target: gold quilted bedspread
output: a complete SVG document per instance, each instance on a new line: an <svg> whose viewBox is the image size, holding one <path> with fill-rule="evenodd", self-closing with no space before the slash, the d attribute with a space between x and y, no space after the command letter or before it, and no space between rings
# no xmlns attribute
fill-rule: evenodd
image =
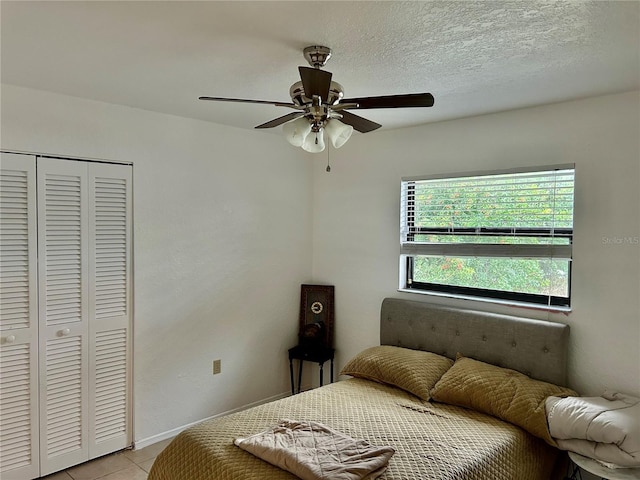
<svg viewBox="0 0 640 480"><path fill-rule="evenodd" d="M427 402L396 388L362 379L352 378L290 397L201 423L182 432L157 458L149 474L149 480L292 480L296 477L253 456L233 444L234 439L258 433L284 419L319 421L356 439L364 439L377 446L389 445L397 450L381 480L551 480L558 451L515 426L478 412L435 402Z"/></svg>

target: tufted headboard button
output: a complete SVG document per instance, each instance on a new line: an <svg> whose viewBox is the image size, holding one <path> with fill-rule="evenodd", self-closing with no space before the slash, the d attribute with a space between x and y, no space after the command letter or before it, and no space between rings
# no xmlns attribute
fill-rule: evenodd
<svg viewBox="0 0 640 480"><path fill-rule="evenodd" d="M514 340L511 345L513 349L514 348L517 347L517 344Z"/></svg>
<svg viewBox="0 0 640 480"><path fill-rule="evenodd" d="M543 352L546 353L544 354L549 353L549 349L545 346L543 349Z"/></svg>

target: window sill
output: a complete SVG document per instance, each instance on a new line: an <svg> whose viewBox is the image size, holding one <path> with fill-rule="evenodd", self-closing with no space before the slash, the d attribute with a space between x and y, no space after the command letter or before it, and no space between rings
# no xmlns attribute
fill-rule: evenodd
<svg viewBox="0 0 640 480"><path fill-rule="evenodd" d="M551 305L544 305L532 303L512 301L465 295L439 292L413 289L399 288L398 292L422 295L426 295L440 297L467 300L478 302L496 304L506 306L531 309L536 310L554 312L558 312L568 314L572 311L570 307L566 307Z"/></svg>

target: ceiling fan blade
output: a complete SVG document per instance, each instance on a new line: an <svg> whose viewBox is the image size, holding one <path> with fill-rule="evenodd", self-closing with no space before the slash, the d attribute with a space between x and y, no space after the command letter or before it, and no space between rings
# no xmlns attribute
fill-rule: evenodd
<svg viewBox="0 0 640 480"><path fill-rule="evenodd" d="M254 128L258 129L271 128L278 126L296 118L300 117L305 115L305 112L293 112L286 115L277 118L263 124L259 125Z"/></svg>
<svg viewBox="0 0 640 480"><path fill-rule="evenodd" d="M215 101L231 102L242 103L267 104L269 105L290 107L294 108L298 107L292 103L259 100L241 99L231 98L217 97L201 96L198 100Z"/></svg>
<svg viewBox="0 0 640 480"><path fill-rule="evenodd" d="M385 96L342 99L339 104L350 104L357 103L359 109L397 108L424 107L430 107L434 105L434 97L429 93L420 93L416 94L396 95Z"/></svg>
<svg viewBox="0 0 640 480"><path fill-rule="evenodd" d="M330 72L308 67L299 67L299 72L303 85L305 96L310 99L315 95L319 96L324 102L328 99L331 83L332 74Z"/></svg>
<svg viewBox="0 0 640 480"><path fill-rule="evenodd" d="M352 126L356 130L362 133L366 133L377 129L381 127L382 125L359 116L343 110L339 113L342 115L341 122Z"/></svg>

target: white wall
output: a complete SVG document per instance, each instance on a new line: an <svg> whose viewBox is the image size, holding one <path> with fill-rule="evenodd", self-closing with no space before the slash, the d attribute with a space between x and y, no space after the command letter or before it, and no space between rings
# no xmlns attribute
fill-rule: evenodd
<svg viewBox="0 0 640 480"><path fill-rule="evenodd" d="M378 321L380 301L388 295L565 322L571 326L570 385L585 395L600 395L606 387L640 395L640 105L638 91L428 125L420 127L354 136L344 147L332 153L332 173L324 175L322 162L315 163L313 275L316 280L335 283L336 289L336 342L339 367L359 350L378 342ZM572 312L566 315L413 294L398 293L399 211L399 190L401 176L461 172L568 163L576 163L576 184Z"/></svg>
<svg viewBox="0 0 640 480"><path fill-rule="evenodd" d="M135 439L144 443L172 429L247 404L289 392L287 349L296 342L300 284L310 280L312 157L288 145L280 136L244 130L150 112L4 85L2 89L2 148L34 152L134 162L135 309L134 342ZM222 359L222 374L212 376L213 359Z"/></svg>

